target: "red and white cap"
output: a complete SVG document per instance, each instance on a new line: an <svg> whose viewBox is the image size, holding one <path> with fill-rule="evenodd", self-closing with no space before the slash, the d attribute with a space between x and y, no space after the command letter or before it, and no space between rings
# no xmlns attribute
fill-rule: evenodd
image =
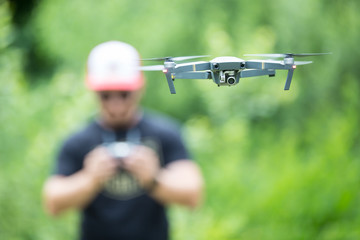
<svg viewBox="0 0 360 240"><path fill-rule="evenodd" d="M140 69L140 55L134 47L126 43L115 41L110 41L97 45L90 53L87 62L86 84L89 89L96 91L109 91L113 90L126 91L133 91L142 88L144 84L144 77L142 72Z"/></svg>

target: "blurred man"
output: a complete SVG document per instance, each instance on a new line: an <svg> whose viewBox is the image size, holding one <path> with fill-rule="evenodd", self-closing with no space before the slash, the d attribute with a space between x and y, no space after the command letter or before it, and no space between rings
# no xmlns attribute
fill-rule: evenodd
<svg viewBox="0 0 360 240"><path fill-rule="evenodd" d="M57 215L69 209L78 209L82 211L81 235L79 239L102 239L152 239L157 240L168 239L168 225L165 212L165 206L169 204L177 204L193 207L198 205L201 197L202 189L202 176L196 164L189 160L189 156L178 131L178 126L168 118L152 113L143 112L139 106L144 87L144 78L142 73L139 69L139 54L133 47L125 43L114 41L97 45L90 53L87 64L87 73L86 82L88 87L95 92L99 103L99 117L66 140L58 156L56 168L53 176L48 179L44 186L45 207L50 214Z"/></svg>

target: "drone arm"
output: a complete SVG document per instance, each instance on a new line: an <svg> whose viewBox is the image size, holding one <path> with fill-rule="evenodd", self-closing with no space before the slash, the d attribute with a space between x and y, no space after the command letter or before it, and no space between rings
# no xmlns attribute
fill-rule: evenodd
<svg viewBox="0 0 360 240"><path fill-rule="evenodd" d="M263 70L244 70L240 72L240 78L250 77L266 75L273 76L275 75L275 70L270 70L267 69Z"/></svg>
<svg viewBox="0 0 360 240"><path fill-rule="evenodd" d="M263 69L261 70L268 69L278 69L283 70L292 68L294 66L291 64L283 64L282 62L270 61L246 61L245 64L245 68L248 69Z"/></svg>
<svg viewBox="0 0 360 240"><path fill-rule="evenodd" d="M175 68L174 71L176 73L188 72L192 72L201 71L210 70L210 63L208 62L199 62L197 63L178 64Z"/></svg>
<svg viewBox="0 0 360 240"><path fill-rule="evenodd" d="M207 72L204 71L200 72L182 72L174 74L176 79L211 79L212 77L210 72Z"/></svg>

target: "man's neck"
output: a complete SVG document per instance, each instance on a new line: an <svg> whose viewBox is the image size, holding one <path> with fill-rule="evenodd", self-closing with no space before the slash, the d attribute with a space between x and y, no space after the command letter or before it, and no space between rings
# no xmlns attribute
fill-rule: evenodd
<svg viewBox="0 0 360 240"><path fill-rule="evenodd" d="M98 117L97 121L100 125L102 127L105 129L112 130L123 130L130 129L136 126L141 120L143 116L143 112L141 111L137 111L137 113L127 122L116 124L112 124L108 123L103 119L101 115Z"/></svg>

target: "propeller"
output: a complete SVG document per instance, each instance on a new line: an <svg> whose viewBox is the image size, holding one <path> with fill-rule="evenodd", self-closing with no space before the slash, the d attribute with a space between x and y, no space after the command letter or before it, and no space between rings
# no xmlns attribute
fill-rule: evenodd
<svg viewBox="0 0 360 240"><path fill-rule="evenodd" d="M304 65L314 63L311 61L295 61L294 64L297 65Z"/></svg>
<svg viewBox="0 0 360 240"><path fill-rule="evenodd" d="M168 57L156 58L140 59L143 61L183 61L191 59L207 57L211 55L199 55L197 56L188 56L172 57Z"/></svg>
<svg viewBox="0 0 360 240"><path fill-rule="evenodd" d="M316 56L332 54L331 52L327 53L302 53L296 54L292 53L278 54L246 54L243 56L255 56L262 57L279 58L284 58L301 57Z"/></svg>
<svg viewBox="0 0 360 240"><path fill-rule="evenodd" d="M283 61L275 60L257 60L260 62L271 63L284 64L286 63L282 60ZM313 61L294 61L293 64L298 65L304 65L313 63Z"/></svg>
<svg viewBox="0 0 360 240"><path fill-rule="evenodd" d="M164 69L165 68L164 65L153 65L151 66L142 66L138 68L142 71L160 71Z"/></svg>

